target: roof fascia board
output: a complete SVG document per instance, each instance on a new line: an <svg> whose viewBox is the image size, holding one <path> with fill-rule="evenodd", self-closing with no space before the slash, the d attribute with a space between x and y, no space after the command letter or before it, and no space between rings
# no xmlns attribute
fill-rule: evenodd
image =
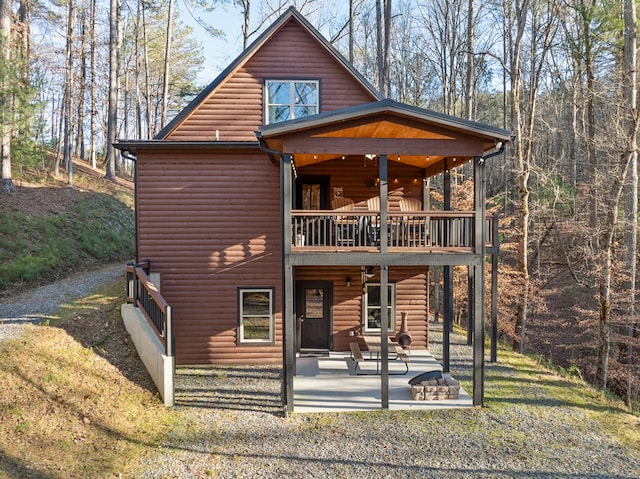
<svg viewBox="0 0 640 479"><path fill-rule="evenodd" d="M409 117L415 120L434 124L463 131L485 137L495 138L504 141L510 141L512 135L509 131L499 128L463 119L385 99L381 101L320 114L310 117L297 119L269 125L265 125L260 128L261 136L265 138L298 132L332 124L341 123L363 117L389 113Z"/></svg>
<svg viewBox="0 0 640 479"><path fill-rule="evenodd" d="M112 145L117 149L123 151L137 152L143 150L216 150L220 151L243 150L260 150L260 146L258 141L234 142L206 141L177 141L155 140L120 140Z"/></svg>
<svg viewBox="0 0 640 479"><path fill-rule="evenodd" d="M247 61L293 17L350 73L376 100L382 98L378 91L326 40L292 5L269 27L261 34L232 62L182 110L155 136L153 140L162 140L175 130L180 124L190 116L192 112L236 70L242 66Z"/></svg>

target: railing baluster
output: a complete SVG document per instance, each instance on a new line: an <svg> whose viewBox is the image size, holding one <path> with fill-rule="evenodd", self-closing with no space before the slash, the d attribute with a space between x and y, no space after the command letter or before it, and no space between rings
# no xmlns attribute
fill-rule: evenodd
<svg viewBox="0 0 640 479"><path fill-rule="evenodd" d="M327 247L379 248L380 241L387 241L387 246L404 248L427 247L461 250L473 248L475 226L473 212L430 211L418 212L388 212L389 237L380 238L380 214L376 212L332 211L309 211L295 210L292 215L292 222L291 240L293 244L302 247L296 240L296 235L304 235L305 239L304 248ZM493 218L486 217L486 242L491 245L495 241L494 234Z"/></svg>
<svg viewBox="0 0 640 479"><path fill-rule="evenodd" d="M171 309L150 280L142 265L138 264L132 267L133 271L130 279L128 269L127 278L129 293L133 292L134 296L132 299L133 304L141 309L144 315L154 328L156 333L165 346L165 353L169 356L173 355L172 331L172 318L170 313Z"/></svg>

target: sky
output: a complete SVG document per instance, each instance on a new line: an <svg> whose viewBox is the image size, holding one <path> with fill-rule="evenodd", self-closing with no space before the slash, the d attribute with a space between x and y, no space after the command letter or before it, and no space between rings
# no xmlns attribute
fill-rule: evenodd
<svg viewBox="0 0 640 479"><path fill-rule="evenodd" d="M205 60L203 70L198 76L198 80L203 86L211 83L226 66L234 60L242 51L242 39L241 26L243 21L241 13L235 7L217 7L213 13L207 13L194 11L190 12L186 7L184 0L178 0L177 4L180 14L181 20L192 27L194 36L202 43ZM201 18L205 23L225 32L223 38L214 37L196 20Z"/></svg>

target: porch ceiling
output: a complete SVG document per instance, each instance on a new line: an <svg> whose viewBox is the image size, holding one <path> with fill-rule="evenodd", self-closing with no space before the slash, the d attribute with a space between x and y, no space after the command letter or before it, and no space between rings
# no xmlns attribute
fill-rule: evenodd
<svg viewBox="0 0 640 479"><path fill-rule="evenodd" d="M258 138L270 149L293 155L297 166L304 166L342 157L386 154L390 160L397 161L426 170L428 175L436 174L444 169L444 159L448 158L457 164L461 164L494 149L497 143L510 141L510 133L504 130L406 105L387 100L276 124L263 126L257 133Z"/></svg>

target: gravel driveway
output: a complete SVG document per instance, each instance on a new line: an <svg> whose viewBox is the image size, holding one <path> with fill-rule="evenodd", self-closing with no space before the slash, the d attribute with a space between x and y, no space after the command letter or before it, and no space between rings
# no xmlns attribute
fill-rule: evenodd
<svg viewBox="0 0 640 479"><path fill-rule="evenodd" d="M638 479L640 475L640 454L610 437L599 422L594 420L589 407L564 402L551 395L545 385L548 380L540 372L532 379L523 380L523 373L506 364L487 364L486 387L490 401L486 408L428 412L387 411L356 413L295 414L289 418L282 417L280 405L281 369L272 367L228 367L179 369L176 378L176 422L169 435L142 460L132 478L324 478L389 478L506 479L510 478L555 479ZM97 271L77 275L17 296L11 302L0 305L0 339L19 332L23 324L44 321L63 303L88 295L94 288L122 276L125 265L115 264ZM451 350L452 374L463 381L471 378L470 350L462 336L453 336ZM524 393L516 395L491 391L500 384L517 384ZM431 351L437 357L441 356L441 341L434 336Z"/></svg>
<svg viewBox="0 0 640 479"><path fill-rule="evenodd" d="M350 413L294 414L288 419L282 417L280 405L281 369L271 367L251 367L181 368L176 376L177 424L163 443L141 463L135 478L321 478L389 478L506 479L515 478L548 479L638 479L640 475L640 455L610 438L599 423L591 418L589 408L563 402L550 395L543 383L523 381L521 371L499 363L487 365L487 390L500 383L514 383L524 390L523 397L495 394L487 408L477 409L442 410L431 412L387 411ZM466 338L453 335L451 348L452 372L456 378L469 381L471 377L470 348L465 345ZM441 340L434 338L431 350L437 358L441 356Z"/></svg>
<svg viewBox="0 0 640 479"><path fill-rule="evenodd" d="M99 286L115 280L125 273L125 264L121 262L87 272L79 273L33 290L29 290L14 297L10 301L0 304L0 340L15 336L20 334L24 325L28 323L39 323L46 320L60 307L66 303L86 296Z"/></svg>

